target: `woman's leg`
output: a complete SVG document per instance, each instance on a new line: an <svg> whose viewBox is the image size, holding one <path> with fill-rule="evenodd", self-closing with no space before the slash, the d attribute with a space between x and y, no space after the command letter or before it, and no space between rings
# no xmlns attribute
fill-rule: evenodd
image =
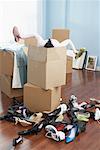
<svg viewBox="0 0 100 150"><path fill-rule="evenodd" d="M60 43L61 46L66 46L70 45L74 53L77 53L77 51L73 43L70 39L67 39Z"/></svg>

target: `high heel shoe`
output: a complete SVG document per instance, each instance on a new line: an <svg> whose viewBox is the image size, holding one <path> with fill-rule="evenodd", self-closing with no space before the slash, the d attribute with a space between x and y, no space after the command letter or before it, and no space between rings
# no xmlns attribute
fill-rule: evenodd
<svg viewBox="0 0 100 150"><path fill-rule="evenodd" d="M100 120L100 112L99 108L96 108L95 113L95 120Z"/></svg>
<svg viewBox="0 0 100 150"><path fill-rule="evenodd" d="M44 125L42 121L41 123L37 124L36 124L30 129L23 131L18 132L18 135L23 135L21 136L25 135L24 136L33 134L37 134L35 135L39 134L37 133L41 131Z"/></svg>
<svg viewBox="0 0 100 150"><path fill-rule="evenodd" d="M18 144L23 142L23 137L22 136L18 136L18 137L13 139L13 145L14 147Z"/></svg>
<svg viewBox="0 0 100 150"><path fill-rule="evenodd" d="M65 138L65 142L68 143L72 142L78 134L78 126L76 125L72 127L68 134Z"/></svg>

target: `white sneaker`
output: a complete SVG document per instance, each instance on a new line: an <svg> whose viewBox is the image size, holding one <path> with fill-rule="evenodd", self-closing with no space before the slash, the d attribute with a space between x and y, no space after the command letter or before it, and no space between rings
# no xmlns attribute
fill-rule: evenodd
<svg viewBox="0 0 100 150"><path fill-rule="evenodd" d="M95 120L99 120L100 118L100 112L99 108L96 108L95 113Z"/></svg>
<svg viewBox="0 0 100 150"><path fill-rule="evenodd" d="M62 115L62 114L66 113L66 112L68 109L66 104L60 104L57 108L57 109L61 108L61 110L58 115Z"/></svg>

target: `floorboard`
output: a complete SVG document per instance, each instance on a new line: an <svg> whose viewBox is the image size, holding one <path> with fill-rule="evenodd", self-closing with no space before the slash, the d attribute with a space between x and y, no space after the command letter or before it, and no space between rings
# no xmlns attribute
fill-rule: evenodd
<svg viewBox="0 0 100 150"><path fill-rule="evenodd" d="M44 133L46 132L42 131L37 135L33 135L25 137L24 138L24 142L16 147L16 150L100 150L100 123L99 125L96 121L92 121L90 120L87 125L86 131L78 136L76 138L73 142L69 144L65 144L65 142L64 141L60 142L56 142L52 140L48 139L44 136L46 134ZM72 74L68 74L67 77L66 85L62 86L62 97L64 102L68 102L68 98L69 100L71 94L73 94L77 96L79 101L89 101L90 97L100 99L100 72L95 72L84 70L73 70L73 72ZM12 148L12 139L16 137L17 137L17 132L24 129L21 125L16 125L16 126L12 123L10 123L6 121L0 121L0 150L11 150ZM0 114L2 114L6 112L12 100L8 98L5 94L1 93L0 94Z"/></svg>

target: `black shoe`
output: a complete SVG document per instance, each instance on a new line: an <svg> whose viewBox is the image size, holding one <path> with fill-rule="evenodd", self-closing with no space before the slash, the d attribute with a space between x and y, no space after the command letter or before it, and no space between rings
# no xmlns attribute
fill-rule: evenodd
<svg viewBox="0 0 100 150"><path fill-rule="evenodd" d="M15 122L15 120L12 114L7 113L6 115L0 116L0 120L5 120L11 122Z"/></svg>
<svg viewBox="0 0 100 150"><path fill-rule="evenodd" d="M17 146L16 145L23 142L23 137L22 136L18 136L18 137L13 139L13 146Z"/></svg>
<svg viewBox="0 0 100 150"><path fill-rule="evenodd" d="M61 112L61 108L57 108L59 109L56 109L47 115L50 116L56 116Z"/></svg>
<svg viewBox="0 0 100 150"><path fill-rule="evenodd" d="M86 129L86 122L82 121L78 121L77 123L78 127L78 133L84 132Z"/></svg>
<svg viewBox="0 0 100 150"><path fill-rule="evenodd" d="M43 126L43 122L39 124L36 124L30 129L24 131L18 132L18 135L22 135L26 136L27 135L36 134L37 136L38 132L40 132L42 130Z"/></svg>
<svg viewBox="0 0 100 150"><path fill-rule="evenodd" d="M54 47L50 39L49 39L45 45L44 46L44 47L49 48Z"/></svg>

